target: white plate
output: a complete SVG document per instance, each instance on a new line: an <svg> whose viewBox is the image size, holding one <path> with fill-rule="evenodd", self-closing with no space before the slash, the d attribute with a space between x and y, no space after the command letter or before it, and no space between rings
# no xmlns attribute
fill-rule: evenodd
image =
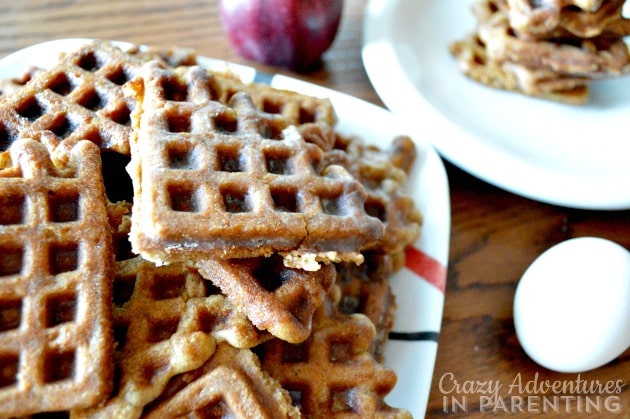
<svg viewBox="0 0 630 419"><path fill-rule="evenodd" d="M228 69L240 75L244 81L266 82L275 87L293 90L312 95L331 99L339 117L338 129L341 133L358 135L381 147L386 147L396 134L407 134L414 138L419 156L410 175L408 190L425 218L421 237L410 250L407 265L391 279L399 308L392 338L386 348L387 365L397 372L399 379L398 384L387 400L391 405L408 409L417 417L424 417L431 383L442 316L450 233L450 218L449 195L447 179L442 161L417 127L407 124L385 109L344 94L284 76L259 73L253 68L208 58L200 57L199 62L209 68L221 70ZM0 78L16 77L32 66L47 68L54 64L60 52L74 49L87 40L69 39L38 44L16 52L0 61ZM123 49L130 44L118 43Z"/></svg>
<svg viewBox="0 0 630 419"><path fill-rule="evenodd" d="M476 23L470 9L473 0L369 0L364 21L364 44L362 55L369 78L385 104L395 113L415 122L423 138L427 138L446 159L481 179L522 196L549 203L578 208L597 209L630 209L630 138L628 134L630 111L630 77L593 83L590 102L583 106L564 105L486 87L465 77L460 71L448 48L450 43L463 38L474 31Z"/></svg>

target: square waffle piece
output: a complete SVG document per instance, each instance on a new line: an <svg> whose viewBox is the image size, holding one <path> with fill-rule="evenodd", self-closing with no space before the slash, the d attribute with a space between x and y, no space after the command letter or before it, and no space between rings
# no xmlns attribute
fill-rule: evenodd
<svg viewBox="0 0 630 419"><path fill-rule="evenodd" d="M66 165L52 160L44 144L28 139L20 139L13 143L10 150L15 166L0 170L0 290L0 416L19 416L45 411L56 411L89 406L101 401L110 392L112 373L111 363L112 351L111 294L113 256L98 147L87 141L79 141L69 152Z"/></svg>
<svg viewBox="0 0 630 419"><path fill-rule="evenodd" d="M159 399L146 410L146 419L157 419L167 417L251 418L271 419L276 418L296 418L301 417L299 410L292 405L289 393L280 386L278 382L261 369L260 362L250 349L238 349L226 344L220 344L210 360L198 369L182 375L171 381Z"/></svg>
<svg viewBox="0 0 630 419"><path fill-rule="evenodd" d="M240 348L252 347L269 338L269 335L256 329L243 313L233 308L229 301L208 281L202 278L192 267L178 263L158 267L152 263L130 253L128 240L129 224L127 207L124 203L110 206L110 217L116 254L115 272L113 284L113 325L116 348L114 356L114 390L104 402L93 408L72 410L72 417L112 417L139 418L146 406L162 394L170 379L178 375L197 369L213 356L217 343L224 342L231 347Z"/></svg>
<svg viewBox="0 0 630 419"><path fill-rule="evenodd" d="M289 392L295 405L299 407L303 417L309 418L357 417L374 418L378 417L399 418L411 418L411 413L405 410L389 406L384 399L394 387L397 380L395 372L387 368L375 360L371 352L376 336L375 326L363 313L347 314L339 312L337 308L341 294L340 289L334 286L329 294L330 298L317 312L314 319L313 333L305 342L295 345L276 339L267 342L255 349L261 360L263 368Z"/></svg>
<svg viewBox="0 0 630 419"><path fill-rule="evenodd" d="M334 127L337 121L337 117L330 99L310 96L292 91L279 89L260 83L243 83L239 77L231 73L212 72L212 82L214 83L217 100L223 103L228 103L232 96L240 92L247 93L251 98L256 108L265 113L281 115L288 124L296 126L299 132L304 138L306 142L316 144L323 150L330 150L335 142L335 132Z"/></svg>
<svg viewBox="0 0 630 419"><path fill-rule="evenodd" d="M28 82L5 97L0 107L0 130L6 144L0 144L0 151L17 138L28 137L44 143L50 150L54 150L62 144L67 148L71 148L78 140L87 139L105 150L115 151L124 154L129 154L129 138L131 134L130 114L135 106L131 99L124 96L122 86L133 77L142 60L125 53L107 43L95 41L62 56L57 64L46 70L36 72Z"/></svg>
<svg viewBox="0 0 630 419"><path fill-rule="evenodd" d="M179 72L162 68L156 62L143 66L142 76L128 85L139 105L134 115L135 133L132 143L132 157L129 169L134 185L131 239L134 251L157 263L214 258L238 258L266 256L279 252L283 253L286 265L311 270L319 270L319 261L327 262L345 260L362 261L360 250L376 245L383 236L384 226L378 218L369 215L365 207L366 194L362 185L339 165L321 166L323 151L318 145L306 142L297 129L278 114L268 114L255 107L250 96L242 92L235 94L226 106L213 98L209 73L200 67L188 67Z"/></svg>
<svg viewBox="0 0 630 419"><path fill-rule="evenodd" d="M187 50L175 48L171 50L144 49L132 46L127 53L107 42L95 40L60 56L58 62L49 69L29 69L22 78L2 81L0 85L0 94L6 97L0 107L0 167L8 167L10 163L7 158L9 145L18 138L27 137L40 141L53 150L61 146L70 149L79 140L85 139L97 144L103 151L112 151L128 155L131 132L130 114L135 107L134 101L123 94L123 86L134 77L142 64L150 60L158 60L166 65L182 65L195 63L195 56Z"/></svg>

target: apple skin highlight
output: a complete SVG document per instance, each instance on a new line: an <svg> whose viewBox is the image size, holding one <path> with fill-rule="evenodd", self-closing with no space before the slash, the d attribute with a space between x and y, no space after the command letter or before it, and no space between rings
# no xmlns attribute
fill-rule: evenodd
<svg viewBox="0 0 630 419"><path fill-rule="evenodd" d="M307 71L316 67L320 62L322 54L331 46L337 34L342 14L343 0L219 0L218 5L224 30L234 51L244 58L260 63L298 71Z"/></svg>

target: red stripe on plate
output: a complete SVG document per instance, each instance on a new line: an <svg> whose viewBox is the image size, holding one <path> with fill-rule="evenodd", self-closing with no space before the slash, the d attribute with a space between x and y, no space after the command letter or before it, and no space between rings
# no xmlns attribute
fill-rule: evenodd
<svg viewBox="0 0 630 419"><path fill-rule="evenodd" d="M447 270L445 266L435 259L420 250L413 247L408 247L406 254L406 259L405 266L410 270L423 278L442 292L445 292L446 280L446 274Z"/></svg>

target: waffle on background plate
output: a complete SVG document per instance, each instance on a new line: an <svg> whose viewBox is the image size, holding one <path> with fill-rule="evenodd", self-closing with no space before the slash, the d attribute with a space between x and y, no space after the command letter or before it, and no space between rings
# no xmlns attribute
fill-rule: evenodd
<svg viewBox="0 0 630 419"><path fill-rule="evenodd" d="M403 190L416 151L409 137L394 138L388 151L336 133L336 114L330 101L256 84L245 84L232 74L210 72L196 65L194 53L184 50L158 51L140 47L124 51L106 42L96 41L61 55L57 64L47 69L26 69L23 78L3 81L0 97L0 418L51 414L81 418L200 416L215 417L410 417L406 410L386 405L384 399L396 383L395 373L384 366L384 348L397 308L388 279L404 262L404 249L419 237L423 217Z"/></svg>
<svg viewBox="0 0 630 419"><path fill-rule="evenodd" d="M477 21L476 31L465 38L452 43L449 50L456 59L463 74L480 83L496 88L568 104L578 105L586 103L589 97L589 85L598 80L627 76L630 72L630 50L623 38L630 35L630 19L622 15L626 0L552 0L541 2L533 2L529 0L474 0L472 11Z"/></svg>

